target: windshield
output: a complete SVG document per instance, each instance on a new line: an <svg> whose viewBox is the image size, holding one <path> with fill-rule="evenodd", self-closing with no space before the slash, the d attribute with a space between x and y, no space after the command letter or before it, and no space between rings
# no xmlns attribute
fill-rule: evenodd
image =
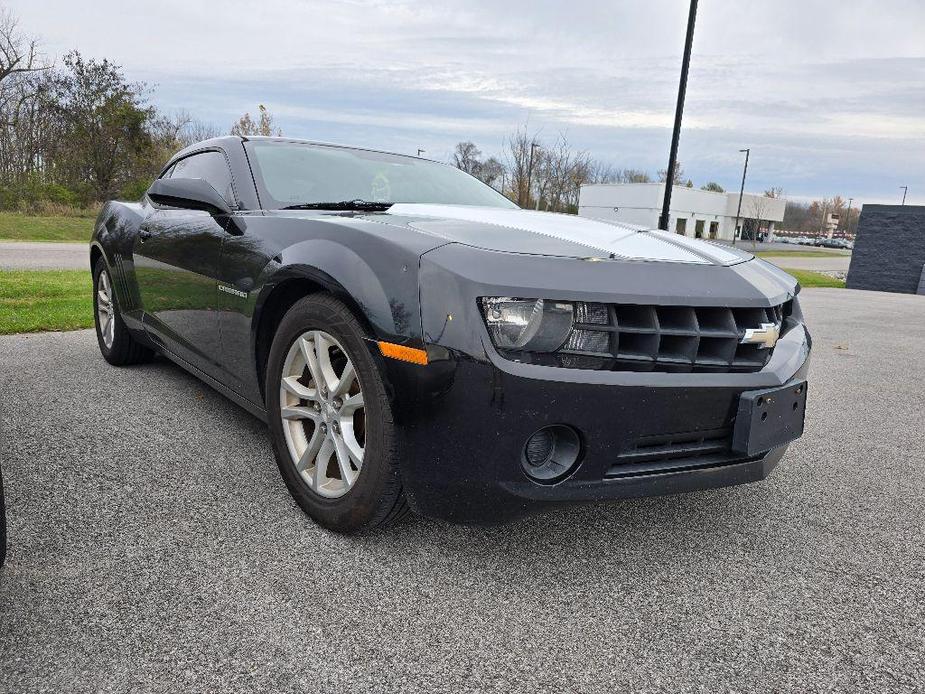
<svg viewBox="0 0 925 694"><path fill-rule="evenodd" d="M257 140L245 142L263 208L270 209L309 204L359 200L377 203L430 203L517 208L514 204L495 190L456 168L414 157L312 144Z"/></svg>

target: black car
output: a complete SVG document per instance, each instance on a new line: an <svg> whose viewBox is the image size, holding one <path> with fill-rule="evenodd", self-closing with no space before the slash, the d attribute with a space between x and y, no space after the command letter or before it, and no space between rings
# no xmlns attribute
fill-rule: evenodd
<svg viewBox="0 0 925 694"><path fill-rule="evenodd" d="M291 493L304 510L324 526L346 533L396 520L408 511L464 522L500 521L545 505L673 493L762 480L776 466L790 442L802 434L810 345L792 277L744 252L649 229L565 215L521 210L496 191L453 167L415 157L280 138L221 137L189 147L172 157L140 203L109 202L97 220L90 248L99 346L108 362L122 366L162 353L269 424L277 463Z"/></svg>

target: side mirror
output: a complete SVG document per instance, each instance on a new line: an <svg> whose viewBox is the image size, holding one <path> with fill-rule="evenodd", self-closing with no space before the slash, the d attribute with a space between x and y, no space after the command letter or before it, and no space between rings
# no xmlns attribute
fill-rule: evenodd
<svg viewBox="0 0 925 694"><path fill-rule="evenodd" d="M151 200L158 204L181 208L201 210L214 214L232 214L231 207L212 185L200 178L190 178L186 179L156 179L147 192Z"/></svg>

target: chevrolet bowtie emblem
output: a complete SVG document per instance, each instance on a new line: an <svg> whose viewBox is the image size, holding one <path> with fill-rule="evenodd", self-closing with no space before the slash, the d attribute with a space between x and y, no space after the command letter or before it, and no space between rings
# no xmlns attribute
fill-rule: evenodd
<svg viewBox="0 0 925 694"><path fill-rule="evenodd" d="M769 349L774 347L780 336L780 326L774 323L762 323L759 328L749 328L745 330L745 336L739 341L743 344L755 344L759 345L759 349Z"/></svg>

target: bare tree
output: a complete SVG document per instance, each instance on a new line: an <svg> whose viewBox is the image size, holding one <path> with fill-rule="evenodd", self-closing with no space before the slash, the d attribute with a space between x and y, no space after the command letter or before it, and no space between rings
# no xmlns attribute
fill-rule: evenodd
<svg viewBox="0 0 925 694"><path fill-rule="evenodd" d="M621 172L611 164L596 160L589 161L588 174L588 183L601 184L614 184L623 182L621 176Z"/></svg>
<svg viewBox="0 0 925 694"><path fill-rule="evenodd" d="M264 105L258 105L259 115L257 122L253 120L249 113L245 113L231 128L230 134L242 136L281 136L282 132L280 128L276 127L272 116Z"/></svg>
<svg viewBox="0 0 925 694"><path fill-rule="evenodd" d="M31 73L48 69L48 66L40 58L36 40L26 36L19 28L18 19L8 9L0 9L0 84L11 75Z"/></svg>
<svg viewBox="0 0 925 694"><path fill-rule="evenodd" d="M470 174L475 175L478 171L482 164L481 159L482 153L476 145L470 141L457 143L453 156L453 162L456 167Z"/></svg>
<svg viewBox="0 0 925 694"><path fill-rule="evenodd" d="M675 161L675 169L672 178L672 185L685 185L684 176L684 172L680 161ZM668 179L668 173L667 168L658 171L659 182L665 183Z"/></svg>
<svg viewBox="0 0 925 694"><path fill-rule="evenodd" d="M590 156L586 152L573 150L564 134L560 134L554 145L544 151L543 163L544 183L543 190L546 209L556 211L571 211L576 208L581 184L589 182L592 168Z"/></svg>
<svg viewBox="0 0 925 694"><path fill-rule="evenodd" d="M50 120L40 103L39 95L46 80L46 72L51 68L41 55L36 41L26 36L19 28L18 19L8 10L0 8L0 181L8 183L32 174L42 166L41 149Z"/></svg>
<svg viewBox="0 0 925 694"><path fill-rule="evenodd" d="M181 147L185 147L195 143L221 136L224 132L215 124L196 119L190 119L179 132L179 143Z"/></svg>
<svg viewBox="0 0 925 694"><path fill-rule="evenodd" d="M475 175L478 178L489 186L494 186L495 182L499 181L504 178L505 169L502 163L496 157L491 157L481 162Z"/></svg>
<svg viewBox="0 0 925 694"><path fill-rule="evenodd" d="M647 172L635 169L624 169L622 173L623 183L648 183L652 182L651 178Z"/></svg>
<svg viewBox="0 0 925 694"><path fill-rule="evenodd" d="M770 207L769 197L764 195L755 195L749 197L752 214L754 221L754 225L753 232L751 236L753 247L757 244L758 237L761 226L761 220L766 217Z"/></svg>
<svg viewBox="0 0 925 694"><path fill-rule="evenodd" d="M778 186L774 186L764 191L764 196L773 199L779 199L784 197L784 192L783 188Z"/></svg>
<svg viewBox="0 0 925 694"><path fill-rule="evenodd" d="M522 207L529 207L531 199L532 178L534 171L536 149L540 147L536 134L528 135L527 124L519 128L510 136L505 144L504 157L506 161L506 167L510 174L512 193L517 204Z"/></svg>

